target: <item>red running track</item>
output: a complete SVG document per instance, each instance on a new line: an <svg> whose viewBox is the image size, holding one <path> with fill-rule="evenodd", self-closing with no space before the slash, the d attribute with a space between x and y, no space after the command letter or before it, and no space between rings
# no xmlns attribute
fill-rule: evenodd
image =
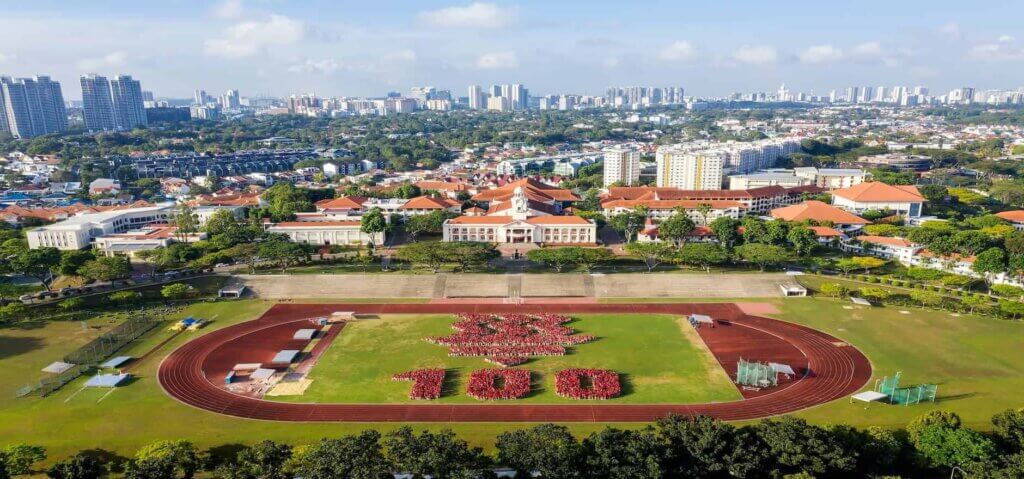
<svg viewBox="0 0 1024 479"><path fill-rule="evenodd" d="M172 352L160 365L158 376L161 386L169 395L191 406L221 414L254 419L284 421L396 422L648 422L671 413L686 415L708 415L724 420L747 420L786 414L844 397L859 390L870 379L871 367L867 358L856 348L820 331L782 321L747 315L733 304L357 304L331 305L309 304L278 304L258 319L217 330L189 342ZM744 338L756 337L767 349L766 353L780 350L796 361L789 347L795 348L805 359L806 365L794 364L797 371L805 375L767 393L736 401L699 404L608 404L592 403L573 405L509 404L309 404L273 402L237 395L220 388L211 381L236 362L236 358L215 358L222 345L261 344L261 332L279 331L282 325L299 322L311 317L327 315L335 311L352 311L365 314L490 312L617 313L683 314L697 313L728 321L729 326L701 331L713 353L725 365L742 354L751 359L772 360L747 356L758 352L742 345ZM777 344L763 344L768 338L777 338ZM723 335L731 335L735 341L728 341Z"/></svg>

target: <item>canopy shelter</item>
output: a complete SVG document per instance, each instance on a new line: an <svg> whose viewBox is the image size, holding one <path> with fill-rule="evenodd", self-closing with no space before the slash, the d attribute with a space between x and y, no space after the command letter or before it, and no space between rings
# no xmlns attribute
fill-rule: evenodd
<svg viewBox="0 0 1024 479"><path fill-rule="evenodd" d="M316 334L318 330L309 328L310 329L300 329L295 332L293 336L293 340L301 340L308 341L313 339Z"/></svg>
<svg viewBox="0 0 1024 479"><path fill-rule="evenodd" d="M691 314L689 319L693 322L705 324L714 324L714 320L710 316L698 314Z"/></svg>
<svg viewBox="0 0 1024 479"><path fill-rule="evenodd" d="M784 364L779 363L769 362L769 366L778 374L782 374L791 377L797 376L794 370L790 365Z"/></svg>
<svg viewBox="0 0 1024 479"><path fill-rule="evenodd" d="M250 378L254 380L266 380L271 378L276 372L276 370L267 368L259 368L251 373Z"/></svg>
<svg viewBox="0 0 1024 479"><path fill-rule="evenodd" d="M85 383L85 387L116 387L122 384L132 376L126 373L127 374L99 374L92 377Z"/></svg>
<svg viewBox="0 0 1024 479"><path fill-rule="evenodd" d="M220 298L240 298L244 295L247 288L245 285L229 285L231 286L226 286L217 291Z"/></svg>
<svg viewBox="0 0 1024 479"><path fill-rule="evenodd" d="M61 374L69 370L75 366L74 364L64 362L60 361L55 361L41 370L44 372L54 374Z"/></svg>
<svg viewBox="0 0 1024 479"><path fill-rule="evenodd" d="M855 304L863 306L872 306L872 304L867 300L863 298L855 297L850 297L851 301Z"/></svg>
<svg viewBox="0 0 1024 479"><path fill-rule="evenodd" d="M118 356L108 360L100 365L100 368L117 368L124 364L132 359L130 356Z"/></svg>
<svg viewBox="0 0 1024 479"><path fill-rule="evenodd" d="M299 350L281 350L276 354L270 362L273 364L288 364L292 362L296 359L300 352Z"/></svg>
<svg viewBox="0 0 1024 479"><path fill-rule="evenodd" d="M234 371L246 371L259 369L263 365L260 363L238 363L231 369Z"/></svg>
<svg viewBox="0 0 1024 479"><path fill-rule="evenodd" d="M802 297L807 295L807 288L795 282L787 282L779 285L781 291L784 297Z"/></svg>

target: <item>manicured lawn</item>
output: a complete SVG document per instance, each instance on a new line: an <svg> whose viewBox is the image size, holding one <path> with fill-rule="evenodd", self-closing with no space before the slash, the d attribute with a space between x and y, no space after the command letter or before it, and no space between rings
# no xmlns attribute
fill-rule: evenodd
<svg viewBox="0 0 1024 479"><path fill-rule="evenodd" d="M569 325L582 334L595 335L597 340L571 348L566 356L534 358L520 367L533 372L534 382L529 396L515 403L574 403L587 402L558 397L554 391L554 372L570 367L601 368L619 371L625 395L607 402L632 403L679 403L716 401L739 399L739 393L687 323L685 329L679 317L668 315L617 315L580 315ZM448 381L445 393L438 403L478 403L465 393L468 376L473 370L495 367L479 358L449 358L447 348L424 341L426 336L444 336L452 333L451 325L455 318L450 315L389 315L376 319L363 320L348 324L311 373L312 384L303 396L277 397L278 400L324 403L331 402L359 403L414 402L408 399L411 383L391 380L392 374L419 368L445 368L454 381Z"/></svg>
<svg viewBox="0 0 1024 479"><path fill-rule="evenodd" d="M862 350L872 362L874 375L868 387L875 385L873 381L902 370L904 385L938 383L938 402L910 406L872 405L867 411L862 404L851 404L846 400L840 400L797 414L817 423L845 423L860 426L876 425L902 428L913 418L932 409L954 410L972 427L990 428L989 417L1003 409L1024 407L1024 342L1024 323L977 316L955 316L945 312L900 307L844 308L851 307L848 301L812 298L794 298L776 301L783 313L778 318L810 326L848 341Z"/></svg>

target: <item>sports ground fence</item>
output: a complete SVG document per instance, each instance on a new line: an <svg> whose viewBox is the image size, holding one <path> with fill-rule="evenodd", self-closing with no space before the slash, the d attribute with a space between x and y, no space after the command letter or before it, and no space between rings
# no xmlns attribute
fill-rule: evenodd
<svg viewBox="0 0 1024 479"><path fill-rule="evenodd" d="M58 374L50 374L33 384L28 384L17 390L16 395L20 397L31 395L38 395L44 397L56 391L66 384L81 376L131 342L157 326L163 320L147 316L136 316L129 319L65 356L62 361L74 366Z"/></svg>

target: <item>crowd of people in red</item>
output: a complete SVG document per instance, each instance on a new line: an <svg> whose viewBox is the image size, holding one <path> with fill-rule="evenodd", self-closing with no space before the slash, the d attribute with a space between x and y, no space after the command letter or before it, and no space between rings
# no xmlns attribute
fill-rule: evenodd
<svg viewBox="0 0 1024 479"><path fill-rule="evenodd" d="M571 368L563 370L557 372L555 380L556 392L559 396L575 399L607 399L615 397L621 394L621 387L618 373L610 370L600 369Z"/></svg>
<svg viewBox="0 0 1024 479"><path fill-rule="evenodd" d="M445 369L439 368L432 368L428 369L420 369L396 374L391 378L396 381L403 381L410 380L414 382L408 398L415 400L426 400L437 399L441 396L443 383L446 373Z"/></svg>
<svg viewBox="0 0 1024 479"><path fill-rule="evenodd" d="M467 395L479 400L504 400L521 398L528 394L530 390L531 373L526 369L486 369L474 371L470 374L467 389Z"/></svg>
<svg viewBox="0 0 1024 479"><path fill-rule="evenodd" d="M430 342L449 347L449 356L485 356L489 362L503 366L511 366L524 363L527 358L537 356L558 356L566 354L566 347L592 341L595 337L588 335L577 335L575 330L564 325L571 320L567 316L555 314L476 314L468 313L459 315L459 319L452 325L456 333L448 336L425 338Z"/></svg>

